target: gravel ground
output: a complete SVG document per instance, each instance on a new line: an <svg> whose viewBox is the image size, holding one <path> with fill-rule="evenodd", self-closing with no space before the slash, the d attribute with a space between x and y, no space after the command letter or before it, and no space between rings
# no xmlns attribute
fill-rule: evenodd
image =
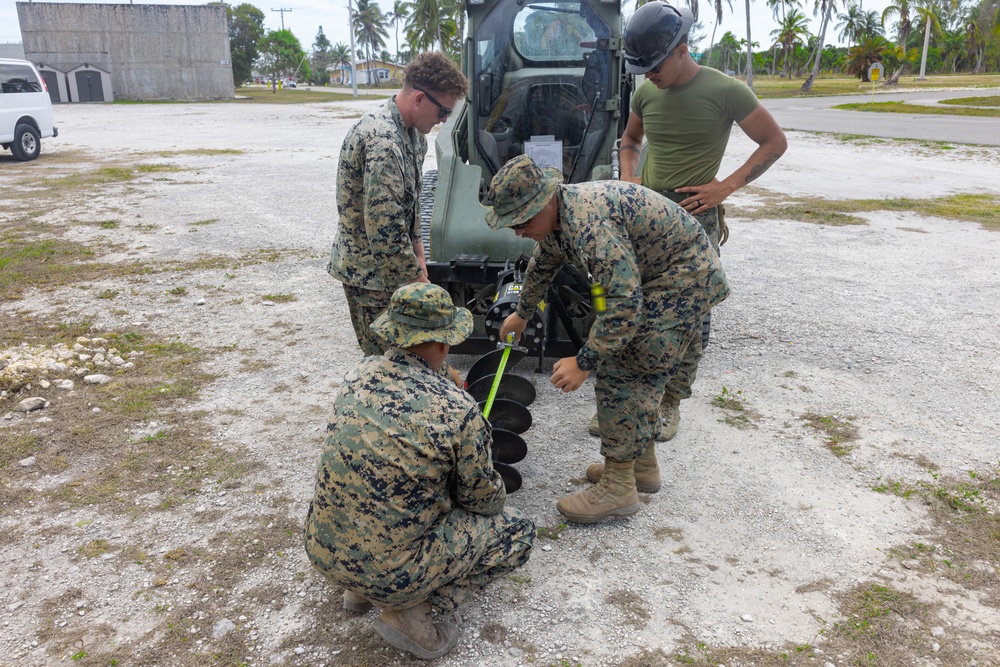
<svg viewBox="0 0 1000 667"><path fill-rule="evenodd" d="M618 664L624 656L700 642L714 646L779 647L788 643L822 645L820 631L839 616L834 594L866 580L890 581L943 608L940 626L959 625L993 639L993 664L1000 628L1000 612L965 593L908 576L885 551L920 538L929 522L919 505L871 489L880 478L928 479L917 459L938 465L943 476L997 470L996 417L1000 410L997 364L1000 236L974 225L904 213L865 214L867 226L835 226L739 218L739 211L769 193L828 198L926 197L963 192L997 192L998 150L974 148L949 150L917 143L841 141L824 135L790 132L788 154L750 191L730 199L731 237L722 254L734 294L714 311L712 340L691 399L683 403L680 434L658 448L665 484L632 519L565 528L557 539L541 539L520 576L493 584L462 611L463 638L441 665ZM113 628L109 642L125 647L153 641L160 618L150 610L154 602L184 605L197 570L181 567L170 584L152 589L147 570L116 558L74 559L77 545L100 536L117 546L140 541L153 553L206 544L213 535L266 517L303 519L328 408L343 374L360 358L341 290L322 270L336 225L334 190L337 153L347 127L376 101L301 106L170 105L66 106L56 110L60 136L44 143L42 160L75 150L84 163L96 158L170 162L188 170L143 183L95 207L95 217L114 207L126 222L116 231L80 226L70 232L79 240L127 242L148 261L193 259L203 252L237 254L264 249L294 250L291 256L228 273L217 270L180 278L163 274L145 289L127 289L112 281L1 304L4 312L48 312L63 297L109 333L138 322L207 350L235 343L275 366L248 372L236 355L217 354L209 364L220 376L190 409L208 411L215 439L263 464L243 486L222 495L206 482L187 506L133 517L109 516L87 509L51 515L37 508L0 514L0 531L28 525L28 534L93 522L45 540L27 539L0 552L0 664L47 665L66 659L38 636L43 606L69 588L82 588L82 601L58 610L56 622L84 628ZM314 574L300 548L242 575L241 590L276 584L276 600L246 599L226 617L250 638L252 664L338 665L370 634L365 621L338 611L339 593ZM579 489L585 465L598 460L598 441L585 432L593 407L592 383L567 396L548 385L549 358L540 374L526 361L515 370L538 384L521 490L508 499L544 527L558 529L557 498ZM848 418L861 429L856 449L838 458L799 417L809 412ZM751 410L751 428L734 428L712 400L726 390ZM298 638L333 622L350 638L337 645L310 644ZM737 131L722 172L746 158L752 144ZM238 148L240 154L149 156L143 152ZM32 479L36 489L54 488L81 471L71 469L59 477ZM89 296L117 285L123 292L112 304ZM220 616L201 619L206 647ZM273 305L261 297L281 293L298 299ZM184 285L183 299L166 299L165 290ZM206 508L219 514L216 523L196 520ZM191 222L219 219L191 234ZM457 357L454 365L467 370L474 359ZM157 499L142 496L136 506L154 507Z"/></svg>

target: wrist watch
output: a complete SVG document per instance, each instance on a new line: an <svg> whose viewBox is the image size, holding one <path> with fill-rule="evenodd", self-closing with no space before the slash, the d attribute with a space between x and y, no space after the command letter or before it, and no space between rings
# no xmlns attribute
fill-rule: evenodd
<svg viewBox="0 0 1000 667"><path fill-rule="evenodd" d="M596 367L596 362L592 360L586 356L582 356L579 352L576 358L577 364L579 369L583 371L591 371Z"/></svg>

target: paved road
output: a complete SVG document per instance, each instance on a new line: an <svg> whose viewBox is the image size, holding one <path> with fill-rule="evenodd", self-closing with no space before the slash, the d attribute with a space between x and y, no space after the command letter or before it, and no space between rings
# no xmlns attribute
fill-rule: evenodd
<svg viewBox="0 0 1000 667"><path fill-rule="evenodd" d="M1000 145L1000 118L918 114L882 113L869 113L832 109L835 105L871 101L871 95L836 96L763 100L763 104L769 109L783 129L870 135L883 137L919 139L955 143ZM933 104L937 100L961 97L999 95L1000 88L966 90L927 90L892 93L876 93L875 101L902 101Z"/></svg>

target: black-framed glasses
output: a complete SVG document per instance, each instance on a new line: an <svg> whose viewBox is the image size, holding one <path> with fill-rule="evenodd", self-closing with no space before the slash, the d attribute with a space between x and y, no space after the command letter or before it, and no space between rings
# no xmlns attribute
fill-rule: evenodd
<svg viewBox="0 0 1000 667"><path fill-rule="evenodd" d="M532 219L529 219L529 220L523 223L516 225L511 226L510 229L514 231L517 231L525 228L531 223Z"/></svg>
<svg viewBox="0 0 1000 667"><path fill-rule="evenodd" d="M452 108L446 107L439 102L432 94L419 86L413 85L413 88L423 93L439 110L438 116L440 121L444 121L453 113L454 109Z"/></svg>

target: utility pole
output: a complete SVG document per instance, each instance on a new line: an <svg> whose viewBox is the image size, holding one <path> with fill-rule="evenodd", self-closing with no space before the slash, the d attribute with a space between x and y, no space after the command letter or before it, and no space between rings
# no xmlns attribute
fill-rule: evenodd
<svg viewBox="0 0 1000 667"><path fill-rule="evenodd" d="M355 47L353 28L353 12L351 0L348 0L349 20L350 45L351 53L352 73L351 73L353 92L353 97L358 98L357 79L357 65Z"/></svg>
<svg viewBox="0 0 1000 667"><path fill-rule="evenodd" d="M284 12L292 12L291 8L285 9L286 8L276 9L272 8L272 12L281 12L282 30L283 31L285 30L284 19Z"/></svg>

